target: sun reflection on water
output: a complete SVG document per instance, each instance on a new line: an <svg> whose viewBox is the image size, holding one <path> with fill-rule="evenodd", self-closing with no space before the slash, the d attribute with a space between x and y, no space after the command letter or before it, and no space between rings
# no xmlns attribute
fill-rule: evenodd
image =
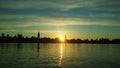
<svg viewBox="0 0 120 68"><path fill-rule="evenodd" d="M62 62L63 54L63 44L61 44L60 47L60 57L59 62L59 66L62 66Z"/></svg>

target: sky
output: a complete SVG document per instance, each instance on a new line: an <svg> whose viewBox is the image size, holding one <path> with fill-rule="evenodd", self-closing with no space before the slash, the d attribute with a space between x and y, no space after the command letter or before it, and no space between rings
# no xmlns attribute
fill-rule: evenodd
<svg viewBox="0 0 120 68"><path fill-rule="evenodd" d="M83 39L90 38L96 39L97 38L108 38L112 39L116 38L120 38L120 7L119 9L120 4L120 0L0 0L0 34L5 33L5 34L9 34L12 36L16 35L18 33L22 34L25 36L36 36L38 31L41 33L41 37L51 37L53 38L66 35L68 39L69 38L79 38Z"/></svg>

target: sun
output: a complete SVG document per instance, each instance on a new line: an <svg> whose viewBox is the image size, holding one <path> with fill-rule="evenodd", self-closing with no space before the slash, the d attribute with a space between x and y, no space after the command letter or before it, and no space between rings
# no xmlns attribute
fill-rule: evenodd
<svg viewBox="0 0 120 68"><path fill-rule="evenodd" d="M61 42L64 42L64 39L61 35L59 38Z"/></svg>

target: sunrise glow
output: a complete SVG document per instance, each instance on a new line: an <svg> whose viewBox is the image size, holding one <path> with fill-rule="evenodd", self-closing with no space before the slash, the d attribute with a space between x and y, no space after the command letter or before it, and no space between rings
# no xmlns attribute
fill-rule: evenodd
<svg viewBox="0 0 120 68"><path fill-rule="evenodd" d="M64 37L60 36L59 38L61 42L64 42L65 38L64 40Z"/></svg>

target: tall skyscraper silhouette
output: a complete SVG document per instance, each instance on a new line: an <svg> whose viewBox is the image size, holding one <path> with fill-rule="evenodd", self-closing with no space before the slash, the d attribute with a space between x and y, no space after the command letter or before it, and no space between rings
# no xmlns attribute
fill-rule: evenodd
<svg viewBox="0 0 120 68"><path fill-rule="evenodd" d="M38 43L40 42L40 35L39 31L37 35Z"/></svg>

